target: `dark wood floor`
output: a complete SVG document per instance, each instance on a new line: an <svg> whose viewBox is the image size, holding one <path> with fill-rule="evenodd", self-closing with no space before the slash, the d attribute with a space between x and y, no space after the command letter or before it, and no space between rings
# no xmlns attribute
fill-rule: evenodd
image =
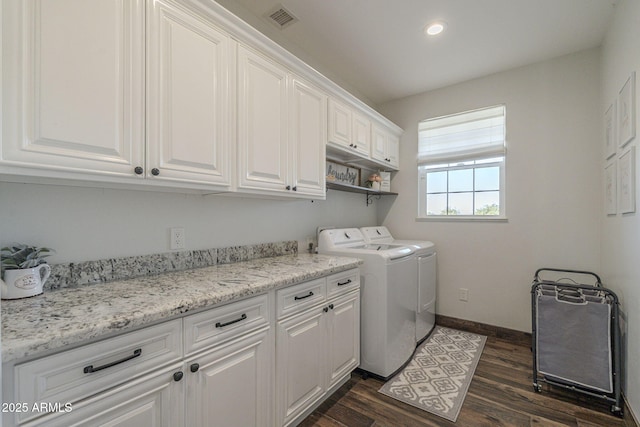
<svg viewBox="0 0 640 427"><path fill-rule="evenodd" d="M318 426L376 427L423 426L571 426L583 427L604 426L626 426L623 420L610 414L610 404L555 388L544 384L542 393L535 393L532 386L532 359L529 347L489 336L457 421L453 423L393 399L377 392L384 382L374 379L364 379L355 372L350 380L299 425L303 427Z"/></svg>

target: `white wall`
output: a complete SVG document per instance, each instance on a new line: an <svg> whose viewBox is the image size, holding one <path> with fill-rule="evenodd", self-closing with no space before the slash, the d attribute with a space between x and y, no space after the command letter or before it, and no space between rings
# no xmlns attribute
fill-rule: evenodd
<svg viewBox="0 0 640 427"><path fill-rule="evenodd" d="M333 225L342 227L376 225L376 205L366 207L364 195L328 190L326 201L289 201L252 199L223 196L210 196L43 185L6 183L0 181L0 245L19 242L54 248L58 252L50 259L50 263L69 262L169 252L169 227L185 227L186 249L200 249L287 240L303 240L308 236L314 236L318 225Z"/></svg>
<svg viewBox="0 0 640 427"><path fill-rule="evenodd" d="M396 237L432 240L437 246L439 275L437 309L438 314L530 332L530 286L535 270L543 266L600 271L600 243L599 224L601 213L600 145L601 141L600 52L596 49L489 76L382 105L380 111L405 130L401 143L401 170L392 180L393 190L400 193L394 204L385 199L379 206L379 222L383 222ZM418 121L424 119L502 103L506 104L507 131L506 198L507 222L417 222L417 173L416 162ZM458 301L458 288L469 288L469 302Z"/></svg>
<svg viewBox="0 0 640 427"><path fill-rule="evenodd" d="M613 216L605 216L602 208L600 214L602 221L602 259L603 279L619 296L626 319L626 353L627 385L625 395L636 416L640 416L640 330L640 264L638 257L640 250L640 218L637 213ZM640 54L638 41L640 37L640 3L636 0L620 0L616 5L614 18L603 45L602 62L602 101L600 105L600 116L602 117L608 105L615 100L619 91L633 70L636 74L636 113L634 118L636 125L636 133L640 132L640 110L637 105L640 100ZM637 190L640 186L638 178L640 177L638 160L640 153L636 152L636 207L638 202ZM630 146L637 146L638 136L630 142ZM601 171L605 164L601 150Z"/></svg>

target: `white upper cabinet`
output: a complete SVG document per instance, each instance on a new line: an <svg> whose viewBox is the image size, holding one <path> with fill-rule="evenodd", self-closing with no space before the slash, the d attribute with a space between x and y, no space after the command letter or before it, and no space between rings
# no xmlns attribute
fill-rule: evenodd
<svg viewBox="0 0 640 427"><path fill-rule="evenodd" d="M298 194L302 194L316 198L325 198L325 166L327 131L327 95L299 77L293 77L291 81L290 124L290 139L291 147L290 151L292 156L291 181Z"/></svg>
<svg viewBox="0 0 640 427"><path fill-rule="evenodd" d="M331 157L351 163L358 164L370 169L397 170L399 166L398 157L399 137L400 133L398 128L391 125L382 125L378 119L372 119L353 106L348 105L334 98L330 98L328 104L328 143L327 148L330 153Z"/></svg>
<svg viewBox="0 0 640 427"><path fill-rule="evenodd" d="M350 108L332 98L330 98L328 102L329 115L328 128L329 138L329 143L344 147L353 147L352 136L352 112Z"/></svg>
<svg viewBox="0 0 640 427"><path fill-rule="evenodd" d="M309 84L291 74L282 66L242 46L238 46L238 187L240 191L257 190L261 193L319 198L325 198L324 177L324 167L326 136L326 95Z"/></svg>
<svg viewBox="0 0 640 427"><path fill-rule="evenodd" d="M376 125L374 125L372 129L372 137L371 158L385 164L390 168L395 169L399 169L399 139L390 133L385 129Z"/></svg>
<svg viewBox="0 0 640 427"><path fill-rule="evenodd" d="M290 191L287 174L288 166L287 98L287 70L263 57L239 45L238 52L238 140L239 188L249 188L273 190L277 192Z"/></svg>
<svg viewBox="0 0 640 427"><path fill-rule="evenodd" d="M392 163L372 156L372 124L377 123L397 137L399 129L215 2L184 0L0 0L2 27L2 137L0 141L0 177L5 180L95 186L168 189L206 192L238 192L270 197L325 199L325 161L327 151L375 168Z"/></svg>
<svg viewBox="0 0 640 427"><path fill-rule="evenodd" d="M206 21L181 9L174 1L156 0L149 3L147 27L147 164L145 175L156 180L163 180L210 183L228 186L231 182L230 157L231 150L230 131L231 113L229 92L231 40L229 36Z"/></svg>
<svg viewBox="0 0 640 427"><path fill-rule="evenodd" d="M333 98L329 99L329 113L328 134L329 144L340 148L346 151L360 155L365 157L369 156L371 140L371 124L369 119L353 110L351 107L340 102Z"/></svg>
<svg viewBox="0 0 640 427"><path fill-rule="evenodd" d="M231 143L229 135L232 108L229 92L231 38L208 21L183 8L180 3L169 0L130 1L108 0L93 2L82 0L63 0L49 1L27 0L23 2L4 2L4 24L15 43L6 43L3 56L7 69L3 88L6 92L2 149L2 165L20 174L123 183L133 182L181 188L228 189L231 184Z"/></svg>
<svg viewBox="0 0 640 427"><path fill-rule="evenodd" d="M399 137L389 134L387 139L388 155L389 163L393 168L400 169L399 152L399 145L400 147Z"/></svg>
<svg viewBox="0 0 640 427"><path fill-rule="evenodd" d="M42 168L64 172L70 171L117 176L133 176L135 166L143 165L144 145L143 83L144 57L144 5L142 1L103 0L95 3L84 0L58 0L54 1L22 0L3 2L4 45L3 50L3 109L2 162L8 166Z"/></svg>
<svg viewBox="0 0 640 427"><path fill-rule="evenodd" d="M369 156L371 143L371 123L368 118L355 112L353 114L353 142L355 150L365 156Z"/></svg>

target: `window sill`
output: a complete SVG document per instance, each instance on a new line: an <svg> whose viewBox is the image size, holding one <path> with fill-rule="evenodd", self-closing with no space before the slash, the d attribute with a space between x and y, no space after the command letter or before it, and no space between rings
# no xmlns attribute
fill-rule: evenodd
<svg viewBox="0 0 640 427"><path fill-rule="evenodd" d="M508 222L508 218L504 216L494 216L490 217L486 216L475 216L454 215L450 216L436 216L420 217L416 217L416 222Z"/></svg>

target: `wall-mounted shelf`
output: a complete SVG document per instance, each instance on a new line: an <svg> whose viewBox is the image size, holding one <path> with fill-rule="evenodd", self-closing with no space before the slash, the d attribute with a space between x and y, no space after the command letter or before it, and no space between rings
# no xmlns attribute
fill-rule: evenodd
<svg viewBox="0 0 640 427"><path fill-rule="evenodd" d="M391 195L398 195L398 193L393 192L379 191L373 190L369 188L336 182L331 182L327 181L326 185L327 189L331 189L346 192L365 194L366 196L366 202L367 206L372 203L372 198L375 197L378 199L382 196Z"/></svg>

